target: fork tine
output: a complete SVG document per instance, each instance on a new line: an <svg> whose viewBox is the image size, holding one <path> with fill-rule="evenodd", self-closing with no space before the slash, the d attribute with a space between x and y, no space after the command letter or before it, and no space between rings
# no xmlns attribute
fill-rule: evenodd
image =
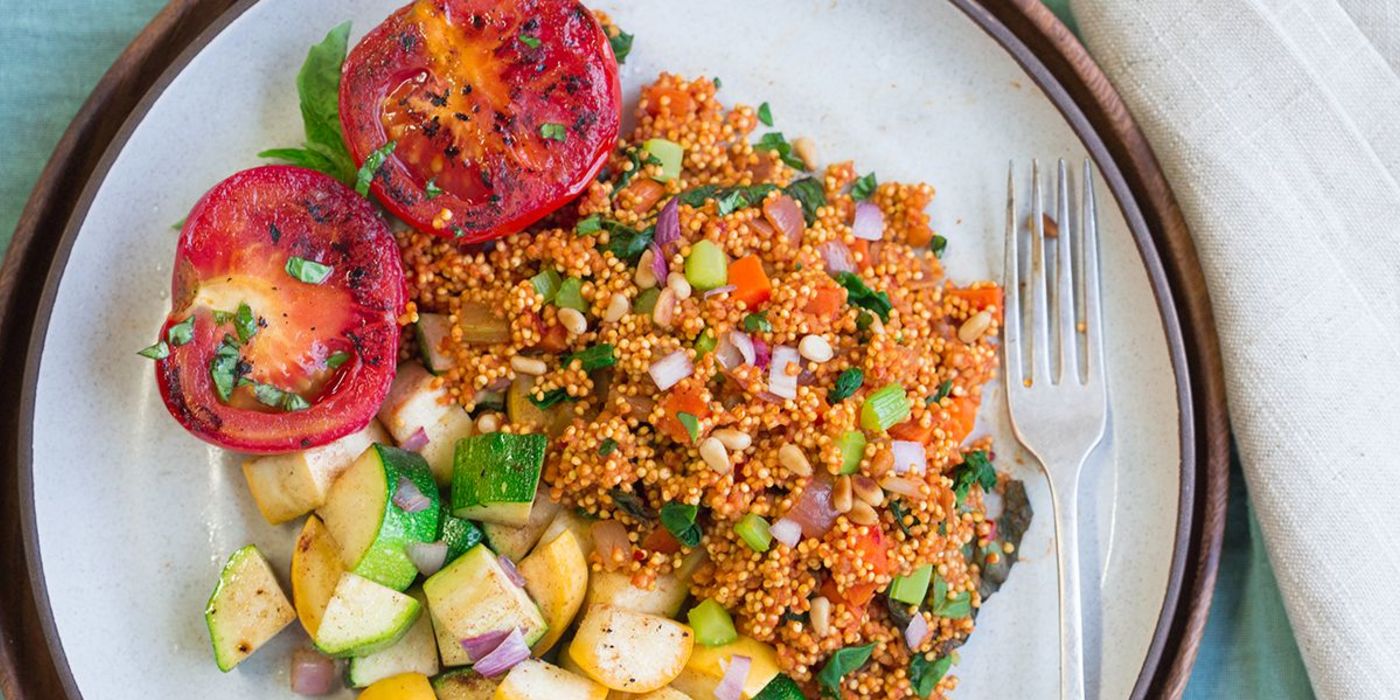
<svg viewBox="0 0 1400 700"><path fill-rule="evenodd" d="M1083 166L1082 198L1083 204L1080 221L1082 236L1082 255L1081 268L1083 289L1086 361L1087 380L1102 378L1104 374L1104 359L1100 288L1099 249L1097 222L1097 213L1092 164L1087 158Z"/></svg>
<svg viewBox="0 0 1400 700"><path fill-rule="evenodd" d="M1056 201L1056 220L1059 232L1056 238L1056 291L1053 297L1057 321L1056 337L1058 348L1055 383L1062 383L1079 378L1078 348L1078 335L1076 331L1074 277L1071 253L1071 223L1069 219L1069 200L1067 166L1063 159L1059 159L1057 170Z"/></svg>
<svg viewBox="0 0 1400 700"><path fill-rule="evenodd" d="M1004 299L1002 339L1007 391L1023 386L1022 364L1019 255L1015 200L1014 160L1008 165L1005 255L1003 274Z"/></svg>
<svg viewBox="0 0 1400 700"><path fill-rule="evenodd" d="M1032 160L1032 217L1030 266L1031 288L1031 304L1029 320L1030 348L1030 364L1029 375L1032 382L1053 382L1049 370L1050 366L1048 332L1047 286L1044 238L1044 206L1038 160Z"/></svg>

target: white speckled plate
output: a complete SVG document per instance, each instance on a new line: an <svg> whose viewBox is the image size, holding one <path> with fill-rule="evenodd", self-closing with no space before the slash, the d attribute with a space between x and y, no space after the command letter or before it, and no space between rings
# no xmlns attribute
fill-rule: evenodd
<svg viewBox="0 0 1400 700"><path fill-rule="evenodd" d="M32 517L30 528L56 637L76 688L87 698L287 698L287 652L305 640L295 626L230 674L215 669L201 612L223 560L242 544L256 542L285 575L295 528L267 526L248 497L235 457L188 436L164 411L148 362L125 350L145 346L167 312L170 264L177 235L170 227L208 187L234 171L257 164L256 151L301 140L293 80L306 50L333 25L352 18L357 38L398 6L398 0L266 0L238 5L235 17L204 44L137 119L96 187L65 264L61 258L50 278L51 311L41 324L28 388L35 398L23 417L32 437ZM724 0L696 5L653 1L600 3L638 39L622 74L628 98L660 71L721 76L725 102L769 103L783 133L814 137L825 160L852 159L884 180L924 180L937 187L933 223L950 240L946 266L958 281L999 277L1006 163L1010 159L1085 159L1086 149L1054 106L1003 48L951 4L913 0L874 2L803 0L758 3ZM1125 698L1138 680L1168 602L1183 485L1178 386L1167 335L1146 264L1109 190L1100 194L1112 406L1111 436L1087 469L1084 490L1085 624L1091 695ZM1010 438L998 389L986 402L980 430L997 436L1000 463L1027 481L1037 514L1009 583L984 607L973 638L961 651L959 697L1051 697L1057 695L1057 611L1052 536L1045 483Z"/></svg>

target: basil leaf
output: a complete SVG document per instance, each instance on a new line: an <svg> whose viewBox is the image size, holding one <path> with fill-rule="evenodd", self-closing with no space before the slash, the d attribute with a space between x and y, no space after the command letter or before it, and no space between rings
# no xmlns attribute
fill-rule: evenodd
<svg viewBox="0 0 1400 700"><path fill-rule="evenodd" d="M345 145L338 112L341 71L347 52L350 23L346 22L331 30L323 41L311 47L297 77L297 85L305 135L305 149L272 149L258 153L259 157L271 158L322 171L346 183L354 179L354 164Z"/></svg>
<svg viewBox="0 0 1400 700"><path fill-rule="evenodd" d="M576 234L583 235L595 233L603 229L601 218L599 214L594 214L578 221L576 225Z"/></svg>
<svg viewBox="0 0 1400 700"><path fill-rule="evenodd" d="M618 446L618 442L612 438L606 438L600 445L598 449L598 454L605 457L617 450Z"/></svg>
<svg viewBox="0 0 1400 700"><path fill-rule="evenodd" d="M818 209L826 204L825 192L820 181L811 177L796 180L783 189L784 193L796 200L802 206L805 222L810 226L815 222Z"/></svg>
<svg viewBox="0 0 1400 700"><path fill-rule="evenodd" d="M908 512L901 499L894 499L889 502L889 507L893 515L900 530L908 537L912 537L911 528L919 523L919 519L908 516ZM905 523L905 517L909 517L913 522L909 524Z"/></svg>
<svg viewBox="0 0 1400 700"><path fill-rule="evenodd" d="M240 343L246 343L259 331L259 325L248 304L242 302L236 312L233 319L236 332Z"/></svg>
<svg viewBox="0 0 1400 700"><path fill-rule="evenodd" d="M839 375L832 389L828 394L829 403L838 403L853 395L863 384L864 375L863 370L856 368L848 368Z"/></svg>
<svg viewBox="0 0 1400 700"><path fill-rule="evenodd" d="M769 103L763 102L759 107L757 111L757 119L763 124L767 126L773 126L773 120Z"/></svg>
<svg viewBox="0 0 1400 700"><path fill-rule="evenodd" d="M565 389L561 387L545 392L542 396L537 398L533 393L527 395L531 403L542 410L546 410L566 400L573 400L568 394Z"/></svg>
<svg viewBox="0 0 1400 700"><path fill-rule="evenodd" d="M618 35L608 38L617 62L619 65L623 64L630 53L634 39L634 35L625 32L618 28Z"/></svg>
<svg viewBox="0 0 1400 700"><path fill-rule="evenodd" d="M567 130L565 125L557 123L545 123L540 125L540 135L544 138L562 142L567 140Z"/></svg>
<svg viewBox="0 0 1400 700"><path fill-rule="evenodd" d="M658 158L640 149L634 147L626 150L624 154L629 160L632 166L631 168L622 172L619 176L612 193L614 197L627 186L635 175L641 172L644 164L662 164Z"/></svg>
<svg viewBox="0 0 1400 700"><path fill-rule="evenodd" d="M746 332L751 333L766 332L772 332L773 328L772 324L766 317L766 312L748 313L743 320L743 326Z"/></svg>
<svg viewBox="0 0 1400 700"><path fill-rule="evenodd" d="M818 675L818 679L824 695L829 695L836 698L842 697L841 688L841 679L847 674L856 670L862 666L869 660L875 644L870 644L857 647L845 647L833 653Z"/></svg>
<svg viewBox="0 0 1400 700"><path fill-rule="evenodd" d="M537 38L526 35L522 33L518 37L520 42L530 48L536 48L541 45L541 41Z"/></svg>
<svg viewBox="0 0 1400 700"><path fill-rule="evenodd" d="M701 528L695 523L698 515L698 506L676 502L667 502L660 510L659 514L662 525L685 546L695 547L700 544L702 533Z"/></svg>
<svg viewBox="0 0 1400 700"><path fill-rule="evenodd" d="M361 196L368 197L370 185L389 155L393 153L396 147L396 141L390 141L369 154L357 172L355 189Z"/></svg>
<svg viewBox="0 0 1400 700"><path fill-rule="evenodd" d="M857 201L867 200L873 195L877 188L878 184L876 175L873 171L856 179L853 184L850 193L852 198Z"/></svg>
<svg viewBox="0 0 1400 700"><path fill-rule="evenodd" d="M442 195L444 192L435 182L435 178L430 178L425 185L425 196L427 200L432 200Z"/></svg>
<svg viewBox="0 0 1400 700"><path fill-rule="evenodd" d="M222 401L226 403L229 399L239 377L240 373L240 360L237 343L232 335L225 335L221 343L216 349L214 357L211 361L210 368L211 378L215 386L216 391Z"/></svg>
<svg viewBox="0 0 1400 700"><path fill-rule="evenodd" d="M614 353L614 347L610 344L599 344L571 354L564 358L563 365L567 367L575 360L580 361L583 370L589 372L613 366L616 361Z"/></svg>
<svg viewBox="0 0 1400 700"><path fill-rule="evenodd" d="M180 346L185 344L192 340L195 318L192 314L183 321L168 328L167 333L167 338L171 346Z"/></svg>
<svg viewBox="0 0 1400 700"><path fill-rule="evenodd" d="M918 654L911 661L908 673L912 688L916 695L921 698L929 698L937 684L947 673L951 665L951 656L943 656L934 661L928 661L924 655Z"/></svg>
<svg viewBox="0 0 1400 700"><path fill-rule="evenodd" d="M650 228L640 231L611 220L603 220L601 226L609 232L609 239L606 245L600 246L603 250L612 252L615 257L634 263L650 245L654 236L654 228Z"/></svg>
<svg viewBox="0 0 1400 700"><path fill-rule="evenodd" d="M235 314L232 312L218 310L214 310L211 312L214 321L216 325L223 325L233 320Z"/></svg>
<svg viewBox="0 0 1400 700"><path fill-rule="evenodd" d="M167 358L170 354L169 347L165 341L159 341L158 343L139 350L137 354L143 357L154 360L159 360Z"/></svg>
<svg viewBox="0 0 1400 700"><path fill-rule="evenodd" d="M944 236L936 234L931 238L930 245L930 249L934 256L941 259L946 249L948 241Z"/></svg>
<svg viewBox="0 0 1400 700"><path fill-rule="evenodd" d="M293 392L286 391L276 386L243 378L238 381L238 386L250 386L257 401L265 405L275 408L280 408L288 412L309 409L309 404L305 399Z"/></svg>
<svg viewBox="0 0 1400 700"><path fill-rule="evenodd" d="M681 203L696 208L700 207L710 199L716 200L717 210L721 216L759 204L766 198L768 194L778 188L771 184L759 184L748 186L721 187L714 185L705 185L693 188L679 195Z"/></svg>
<svg viewBox="0 0 1400 700"><path fill-rule="evenodd" d="M677 412L677 418L689 435L691 443L695 442L699 434L699 426L697 417L687 412Z"/></svg>
<svg viewBox="0 0 1400 700"><path fill-rule="evenodd" d="M171 226L172 230L181 231L188 217L182 218Z"/></svg>
<svg viewBox="0 0 1400 700"><path fill-rule="evenodd" d="M926 401L926 405L936 404L949 395L952 388L952 380L950 379L941 383L935 394Z"/></svg>
<svg viewBox="0 0 1400 700"><path fill-rule="evenodd" d="M322 284L332 273L334 267L296 256L290 256L285 265L285 270L291 277L308 284Z"/></svg>
<svg viewBox="0 0 1400 700"><path fill-rule="evenodd" d="M874 292L855 273L847 272L838 272L834 277L848 292L848 303L871 311L878 315L882 321L888 322L892 305L886 292Z"/></svg>
<svg viewBox="0 0 1400 700"><path fill-rule="evenodd" d="M996 472L985 451L978 450L967 453L963 457L964 461L953 469L954 490L957 502L960 506L968 494L972 485L976 484L981 486L986 493L997 487L997 480Z"/></svg>
<svg viewBox="0 0 1400 700"><path fill-rule="evenodd" d="M289 164L333 175L339 166L330 158L317 151L304 148L279 148L260 151L255 155L259 158L282 161Z"/></svg>
<svg viewBox="0 0 1400 700"><path fill-rule="evenodd" d="M342 351L337 351L328 356L325 361L328 368L333 370L337 369L345 363L350 357L349 353Z"/></svg>
<svg viewBox="0 0 1400 700"><path fill-rule="evenodd" d="M645 504L641 497L635 493L626 491L619 487L614 487L609 490L609 494L617 507L638 520L645 521L653 519L657 516Z"/></svg>
<svg viewBox="0 0 1400 700"><path fill-rule="evenodd" d="M786 164L798 170L805 170L805 165L801 159L792 154L792 148L781 132L770 132L763 135L754 146L754 150L773 151Z"/></svg>

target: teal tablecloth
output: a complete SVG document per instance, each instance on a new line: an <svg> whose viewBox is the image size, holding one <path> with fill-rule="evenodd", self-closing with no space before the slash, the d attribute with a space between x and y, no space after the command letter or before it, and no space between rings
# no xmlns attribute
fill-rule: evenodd
<svg viewBox="0 0 1400 700"><path fill-rule="evenodd" d="M7 245L29 191L70 119L111 62L163 4L163 0L66 0L62 3L0 0L0 121L11 130L0 144L0 245ZM1211 617L1187 697L1212 700L1219 698L1286 700L1313 696L1250 510L1237 467L1232 474L1232 489L1224 554ZM1049 0L1050 5L1068 19L1063 0Z"/></svg>

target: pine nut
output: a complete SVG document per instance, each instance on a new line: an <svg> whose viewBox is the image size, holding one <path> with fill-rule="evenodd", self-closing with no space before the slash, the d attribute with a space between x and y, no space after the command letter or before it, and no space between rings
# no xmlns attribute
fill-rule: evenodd
<svg viewBox="0 0 1400 700"><path fill-rule="evenodd" d="M543 360L520 355L516 355L511 357L510 363L513 370L520 374L539 376L544 374L548 371L548 367Z"/></svg>
<svg viewBox="0 0 1400 700"><path fill-rule="evenodd" d="M677 299L686 299L690 297L693 291L691 286L683 274L677 272L673 272L668 276L667 283L668 288L673 291Z"/></svg>
<svg viewBox="0 0 1400 700"><path fill-rule="evenodd" d="M653 310L653 321L663 328L668 328L672 325L675 315L676 299L675 294L669 287L662 290L657 299L655 307Z"/></svg>
<svg viewBox="0 0 1400 700"><path fill-rule="evenodd" d="M887 476L880 483L883 489L895 494L911 498L917 498L922 499L923 494L918 483L902 477L894 476Z"/></svg>
<svg viewBox="0 0 1400 700"><path fill-rule="evenodd" d="M811 465L801 448L791 443L786 443L778 450L778 457L780 464L794 474L800 476L809 476L813 473Z"/></svg>
<svg viewBox="0 0 1400 700"><path fill-rule="evenodd" d="M803 337L799 343L798 350L802 357L817 363L823 363L832 359L834 352L829 342L822 336L813 334Z"/></svg>
<svg viewBox="0 0 1400 700"><path fill-rule="evenodd" d="M820 637L826 636L830 629L830 619L831 605L829 600L824 596L818 596L810 600L810 619L813 631Z"/></svg>
<svg viewBox="0 0 1400 700"><path fill-rule="evenodd" d="M747 433L740 430L727 428L714 431L713 436L719 440L729 451L741 451L746 449L752 445L752 437Z"/></svg>
<svg viewBox="0 0 1400 700"><path fill-rule="evenodd" d="M493 412L487 412L479 416L476 422L476 427L479 433L493 433L498 431L500 427L500 419L499 415Z"/></svg>
<svg viewBox="0 0 1400 700"><path fill-rule="evenodd" d="M842 475L837 480L834 485L832 493L832 505L838 513L847 513L851 511L853 506L852 487L850 476Z"/></svg>
<svg viewBox="0 0 1400 700"><path fill-rule="evenodd" d="M852 505L847 515L850 520L858 525L871 526L878 524L879 520L878 515L871 505L862 501L855 501Z"/></svg>
<svg viewBox="0 0 1400 700"><path fill-rule="evenodd" d="M870 477L862 475L852 477L852 484L854 495L860 500L871 506L881 506L884 502L884 493L881 487Z"/></svg>
<svg viewBox="0 0 1400 700"><path fill-rule="evenodd" d="M631 306L630 302L624 294L619 292L613 294L610 299L609 304L604 314L603 321L610 323L616 322L625 317L630 310Z"/></svg>
<svg viewBox="0 0 1400 700"><path fill-rule="evenodd" d="M584 315L576 309L570 308L562 308L558 310L558 317L562 326L572 335L581 335L587 331L587 321Z"/></svg>
<svg viewBox="0 0 1400 700"><path fill-rule="evenodd" d="M792 143L792 150L803 163L806 170L811 171L816 169L819 164L817 148L815 142L809 137L802 136L795 139Z"/></svg>
<svg viewBox="0 0 1400 700"><path fill-rule="evenodd" d="M964 343L972 343L981 338L991 325L992 317L988 311L983 310L968 318L958 329L958 338Z"/></svg>
<svg viewBox="0 0 1400 700"><path fill-rule="evenodd" d="M639 289L648 289L656 286L658 281L652 268L654 257L653 253L650 249L646 249L640 256L634 276L634 280Z"/></svg>
<svg viewBox="0 0 1400 700"><path fill-rule="evenodd" d="M728 454L722 442L717 438L712 436L707 438L700 443L699 448L700 457L716 472L723 474L729 473L731 469Z"/></svg>

